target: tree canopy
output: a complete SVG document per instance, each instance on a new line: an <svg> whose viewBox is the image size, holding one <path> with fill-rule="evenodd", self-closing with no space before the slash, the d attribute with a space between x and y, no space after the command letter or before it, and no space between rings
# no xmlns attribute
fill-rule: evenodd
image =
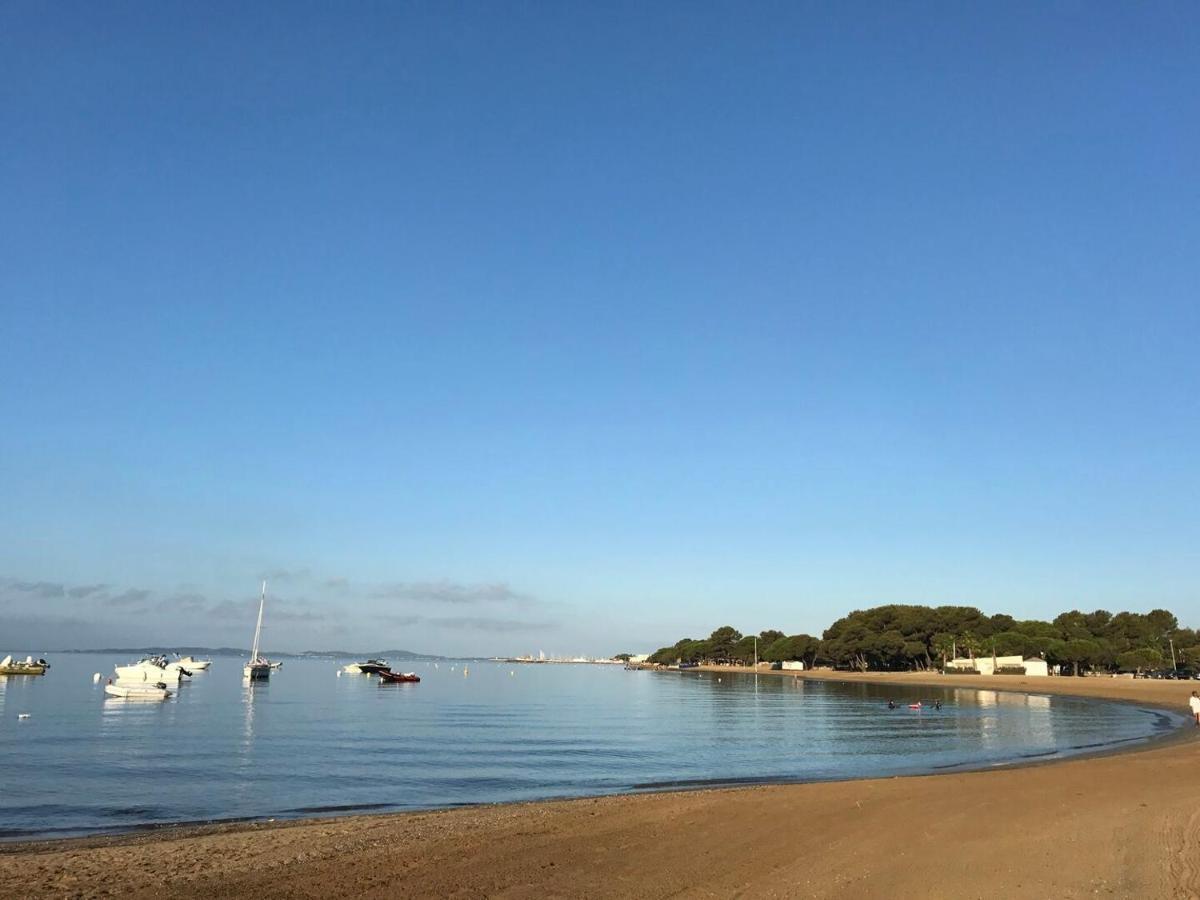
<svg viewBox="0 0 1200 900"><path fill-rule="evenodd" d="M1159 609L1146 613L1069 610L1049 621L1019 620L1008 614L986 615L975 607L903 605L892 604L852 612L829 625L820 638L770 629L758 633L756 654L761 661L803 660L808 667L818 664L861 670L907 670L935 668L954 656L1040 656L1052 665L1068 667L1075 675L1093 670L1136 671L1171 664L1173 649L1177 665L1200 669L1200 635L1193 629L1181 627L1175 614ZM708 661L748 664L754 659L755 639L726 624L714 630L707 639L683 639L650 655L650 661L665 664Z"/></svg>

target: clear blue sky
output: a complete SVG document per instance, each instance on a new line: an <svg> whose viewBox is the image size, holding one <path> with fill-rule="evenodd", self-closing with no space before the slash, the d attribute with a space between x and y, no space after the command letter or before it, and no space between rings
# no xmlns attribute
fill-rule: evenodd
<svg viewBox="0 0 1200 900"><path fill-rule="evenodd" d="M5 4L0 28L0 644L45 647L152 641L249 644L257 576L273 573L269 639L277 648L401 646L442 653L639 651L722 625L818 632L848 609L885 602L964 603L1023 616L1051 616L1066 608L1169 609L1200 625L1200 15L1195 4L787 3Z"/></svg>

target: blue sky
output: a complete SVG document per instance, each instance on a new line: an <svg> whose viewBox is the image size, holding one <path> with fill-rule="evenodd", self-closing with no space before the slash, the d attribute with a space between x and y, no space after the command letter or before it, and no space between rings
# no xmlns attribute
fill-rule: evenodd
<svg viewBox="0 0 1200 900"><path fill-rule="evenodd" d="M1066 608L1169 609L1200 625L1200 362L1200 62L1200 19L1193 4L546 4L7 4L0 19L0 597L0 634L29 648L122 643L249 643L258 576L273 575L269 638L278 648L399 646L440 653L641 651L722 625L818 632L848 609L885 602L964 603L1023 616L1051 616Z"/></svg>

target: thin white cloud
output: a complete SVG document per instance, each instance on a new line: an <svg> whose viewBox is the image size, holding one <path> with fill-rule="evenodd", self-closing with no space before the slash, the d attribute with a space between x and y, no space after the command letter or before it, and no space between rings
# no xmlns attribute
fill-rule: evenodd
<svg viewBox="0 0 1200 900"><path fill-rule="evenodd" d="M99 584L81 585L73 586L66 591L67 595L74 599L82 599L92 595L105 592L109 586L100 582Z"/></svg>
<svg viewBox="0 0 1200 900"><path fill-rule="evenodd" d="M107 596L101 599L106 606L115 607L126 607L144 604L151 594L150 590L140 589L128 589L119 594Z"/></svg>
<svg viewBox="0 0 1200 900"><path fill-rule="evenodd" d="M466 584L444 580L435 582L399 582L379 585L369 590L369 596L374 599L385 599L457 605L480 604L493 604L526 605L534 602L534 597L516 591L503 583L479 584Z"/></svg>
<svg viewBox="0 0 1200 900"><path fill-rule="evenodd" d="M35 582L6 578L0 581L0 586L13 592L29 595L42 599L50 599L63 597L65 593L65 587L62 583L48 582L43 581Z"/></svg>
<svg viewBox="0 0 1200 900"><path fill-rule="evenodd" d="M493 633L518 633L528 631L540 631L549 630L559 627L553 622L529 622L520 620L483 617L432 617L425 620L427 624L441 628L463 629Z"/></svg>

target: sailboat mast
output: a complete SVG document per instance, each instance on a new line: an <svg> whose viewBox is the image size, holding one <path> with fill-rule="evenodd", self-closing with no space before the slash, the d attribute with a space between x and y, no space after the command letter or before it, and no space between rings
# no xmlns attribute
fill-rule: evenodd
<svg viewBox="0 0 1200 900"><path fill-rule="evenodd" d="M266 581L262 581L262 591L260 599L260 605L255 632L251 657L251 663L256 662L259 658L259 649L264 606L265 602Z"/></svg>

